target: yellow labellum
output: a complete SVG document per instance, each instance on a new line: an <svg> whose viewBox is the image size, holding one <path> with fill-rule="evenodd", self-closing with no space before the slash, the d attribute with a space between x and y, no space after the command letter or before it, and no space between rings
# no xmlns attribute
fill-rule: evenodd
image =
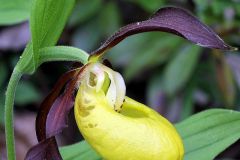
<svg viewBox="0 0 240 160"><path fill-rule="evenodd" d="M125 96L125 100L122 104L122 108L120 113L116 112L109 100L106 96L106 92L101 89L97 90L93 85L88 84L89 80L84 81L84 78L90 79L90 76L83 76L75 102L74 112L78 127L86 140L104 159L109 160L182 160L184 152L183 144L181 139L173 125L167 120L156 112L148 107ZM95 83L97 86L97 79L95 79Z"/></svg>

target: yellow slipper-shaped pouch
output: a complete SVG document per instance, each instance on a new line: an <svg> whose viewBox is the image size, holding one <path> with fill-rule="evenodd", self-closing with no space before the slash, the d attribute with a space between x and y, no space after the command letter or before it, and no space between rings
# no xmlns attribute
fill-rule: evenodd
<svg viewBox="0 0 240 160"><path fill-rule="evenodd" d="M181 139L173 125L167 120L152 109L125 96L125 84L120 74L99 63L95 63L93 64L89 64L82 75L80 79L79 89L76 97L74 111L77 124L86 141L106 160L182 160L184 152L183 144Z"/></svg>

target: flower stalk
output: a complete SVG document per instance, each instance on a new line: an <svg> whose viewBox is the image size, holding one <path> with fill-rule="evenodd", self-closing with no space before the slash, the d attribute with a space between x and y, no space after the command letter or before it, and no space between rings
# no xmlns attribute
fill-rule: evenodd
<svg viewBox="0 0 240 160"><path fill-rule="evenodd" d="M5 102L5 130L6 140L7 152L7 156L9 160L14 160L16 159L15 154L14 134L14 130L13 113L13 108L15 96L16 88L20 79L21 79L22 74L17 70L19 69L15 68L10 78L9 83L7 87Z"/></svg>

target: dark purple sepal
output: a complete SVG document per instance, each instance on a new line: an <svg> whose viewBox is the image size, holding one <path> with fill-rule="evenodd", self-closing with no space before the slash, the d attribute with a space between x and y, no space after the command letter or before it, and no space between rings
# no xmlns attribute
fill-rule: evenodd
<svg viewBox="0 0 240 160"><path fill-rule="evenodd" d="M25 160L62 160L62 158L59 152L57 144L55 137L51 137L49 138L44 140L40 142L36 145L31 148L28 152L25 158Z"/></svg>
<svg viewBox="0 0 240 160"><path fill-rule="evenodd" d="M36 132L38 140L39 141L41 141L47 138L46 134L50 131L47 131L46 128L47 124L47 120L49 117L49 115L50 111L55 104L55 107L58 100L59 102L59 98L58 97L60 96L61 92L68 82L69 82L78 74L78 70L72 70L68 72L61 76L54 86L52 90L44 100L41 104L40 107L36 120Z"/></svg>
<svg viewBox="0 0 240 160"><path fill-rule="evenodd" d="M92 52L90 58L94 56L101 56L107 50L111 48L116 45L124 39L132 35L144 32L157 31L172 33L176 35L180 36L200 46L211 48L226 50L236 49L224 43L224 42L212 29L205 25L201 22L194 16L184 9L173 7L160 8L153 16L152 16L147 20L140 22L133 23L125 26L121 28L114 34L110 37L96 50Z"/></svg>
<svg viewBox="0 0 240 160"><path fill-rule="evenodd" d="M58 80L53 89L50 93L45 99L41 105L36 121L36 132L39 143L31 148L28 152L26 156L25 160L41 160L39 159L53 160L51 159L61 160L62 158L59 152L58 147L55 136L63 130L67 126L67 122L68 114L70 110L73 106L74 98L74 94L78 79L79 74L80 74L84 67L83 68L70 71L66 73ZM62 94L60 93L64 90Z"/></svg>

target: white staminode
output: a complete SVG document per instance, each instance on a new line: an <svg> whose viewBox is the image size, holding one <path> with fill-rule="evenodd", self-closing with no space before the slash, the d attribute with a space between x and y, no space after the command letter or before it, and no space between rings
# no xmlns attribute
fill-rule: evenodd
<svg viewBox="0 0 240 160"><path fill-rule="evenodd" d="M109 102L114 108L115 110L119 111L124 100L126 92L126 88L124 80L122 76L117 72L116 72L109 68L99 63L94 63L89 66L89 71L87 74L87 85L88 83L90 87L92 87L90 84L90 76L92 72L95 76L94 80L97 93L103 86L106 74L105 74L106 72L110 80L110 85L106 93L106 97Z"/></svg>
<svg viewBox="0 0 240 160"><path fill-rule="evenodd" d="M89 76L88 81L90 80L90 75L92 72L95 76L94 82L97 84L95 85L97 93L102 87L105 79L105 75L103 70L99 67L99 64L93 64L92 66L91 64L91 69L89 73L88 71ZM90 83L89 81L88 84Z"/></svg>

